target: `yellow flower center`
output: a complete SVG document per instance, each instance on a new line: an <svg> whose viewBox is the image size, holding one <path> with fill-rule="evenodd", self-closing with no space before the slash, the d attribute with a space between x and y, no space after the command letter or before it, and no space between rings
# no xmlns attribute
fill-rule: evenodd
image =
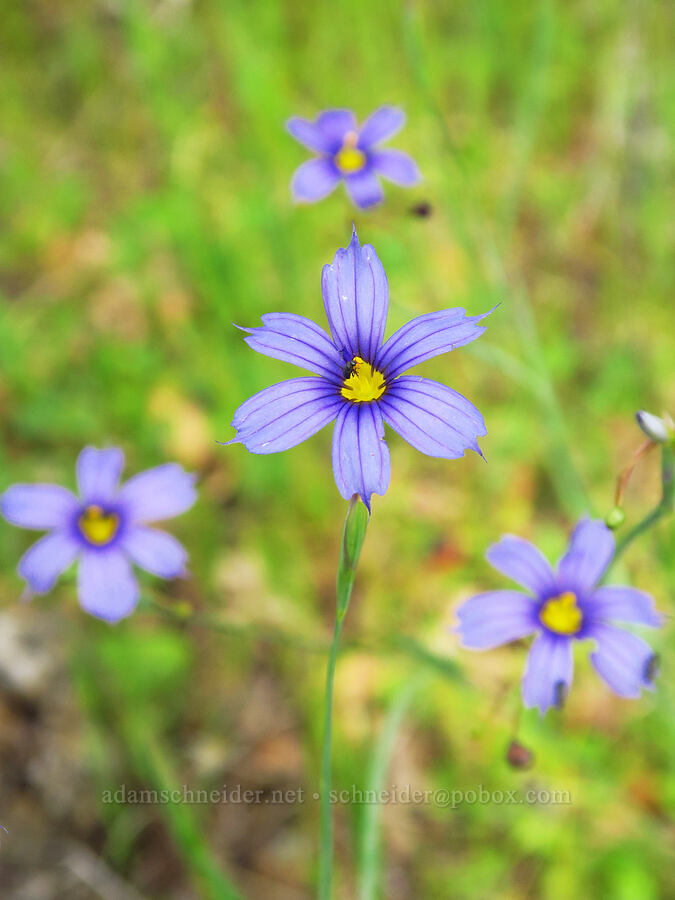
<svg viewBox="0 0 675 900"><path fill-rule="evenodd" d="M106 513L100 506L92 505L86 508L78 520L79 528L86 539L93 544L99 546L109 543L115 536L119 527L119 517L113 513Z"/></svg>
<svg viewBox="0 0 675 900"><path fill-rule="evenodd" d="M366 155L356 146L358 139L356 132L349 132L345 137L341 149L335 154L334 161L340 171L346 174L350 174L361 170L364 166L366 162Z"/></svg>
<svg viewBox="0 0 675 900"><path fill-rule="evenodd" d="M359 357L354 357L345 369L345 373L349 372L343 383L341 390L342 397L355 402L367 402L377 400L383 395L386 386L383 374Z"/></svg>
<svg viewBox="0 0 675 900"><path fill-rule="evenodd" d="M543 606L539 614L540 621L550 630L556 633L564 635L571 635L576 633L580 630L583 618L582 612L577 605L576 595L572 591L567 591L558 596L549 599Z"/></svg>

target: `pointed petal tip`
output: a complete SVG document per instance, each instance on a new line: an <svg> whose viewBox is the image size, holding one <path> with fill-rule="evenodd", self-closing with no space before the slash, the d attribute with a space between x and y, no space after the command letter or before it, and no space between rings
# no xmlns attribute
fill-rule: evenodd
<svg viewBox="0 0 675 900"><path fill-rule="evenodd" d="M476 321L480 321L490 315L501 306L503 301L499 301L490 309L484 313L475 316ZM483 326L483 334L486 329L486 326Z"/></svg>

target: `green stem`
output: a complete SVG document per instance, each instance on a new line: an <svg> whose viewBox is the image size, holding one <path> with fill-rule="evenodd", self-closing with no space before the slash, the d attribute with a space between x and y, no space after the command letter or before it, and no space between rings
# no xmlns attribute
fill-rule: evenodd
<svg viewBox="0 0 675 900"><path fill-rule="evenodd" d="M336 588L337 598L335 625L329 655L326 679L323 745L320 778L320 844L318 894L319 900L329 900L331 894L333 863L333 826L331 797L332 775L332 717L334 677L341 633L351 594L359 558L369 519L369 512L354 494L349 504L343 528L341 549L338 567Z"/></svg>
<svg viewBox="0 0 675 900"><path fill-rule="evenodd" d="M636 539L652 527L663 518L673 513L675 506L675 451L671 445L664 444L662 452L662 495L659 504L631 529L627 532L617 544L615 553L612 562L612 566L631 544Z"/></svg>
<svg viewBox="0 0 675 900"><path fill-rule="evenodd" d="M632 542L658 522L662 518L666 515L667 511L660 503L627 533L617 544L613 561L617 560Z"/></svg>
<svg viewBox="0 0 675 900"><path fill-rule="evenodd" d="M373 751L368 774L366 790L368 799L364 808L360 836L359 859L359 900L374 900L377 894L378 878L381 866L380 859L380 823L381 805L379 798L385 786L385 782L396 738L403 720L417 692L426 679L427 673L406 682L396 695L386 716L381 733Z"/></svg>
<svg viewBox="0 0 675 900"><path fill-rule="evenodd" d="M333 638L330 649L326 680L324 734L320 778L320 847L318 897L322 900L328 900L331 895L333 844L333 833L332 810L330 799L332 779L332 711L334 675L343 620L336 616Z"/></svg>

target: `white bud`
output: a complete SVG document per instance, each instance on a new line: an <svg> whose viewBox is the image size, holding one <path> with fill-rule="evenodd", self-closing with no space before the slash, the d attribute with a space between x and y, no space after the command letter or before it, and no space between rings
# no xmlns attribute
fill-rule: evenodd
<svg viewBox="0 0 675 900"><path fill-rule="evenodd" d="M643 433L653 441L659 443L666 443L670 441L673 436L673 421L670 416L666 414L663 418L656 416L645 411L639 411L636 415L637 422Z"/></svg>

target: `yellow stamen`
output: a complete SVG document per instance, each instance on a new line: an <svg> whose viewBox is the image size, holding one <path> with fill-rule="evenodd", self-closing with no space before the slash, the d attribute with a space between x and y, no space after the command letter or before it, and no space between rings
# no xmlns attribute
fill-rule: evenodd
<svg viewBox="0 0 675 900"><path fill-rule="evenodd" d="M100 506L92 505L86 508L78 520L79 528L86 539L93 544L99 546L109 543L116 535L119 525L119 517L113 513L106 513Z"/></svg>
<svg viewBox="0 0 675 900"><path fill-rule="evenodd" d="M341 148L335 155L334 159L335 163L342 173L349 174L359 171L363 168L366 162L366 155L356 145L358 140L358 136L356 132L349 132L345 137Z"/></svg>
<svg viewBox="0 0 675 900"><path fill-rule="evenodd" d="M571 635L577 633L581 628L583 617L582 613L577 604L577 597L572 591L567 591L558 596L550 598L543 606L539 614L540 621L550 630L556 633L564 635Z"/></svg>
<svg viewBox="0 0 675 900"><path fill-rule="evenodd" d="M383 395L386 386L383 374L359 357L354 357L352 361L353 371L344 381L341 390L342 397L355 402L367 402L377 400Z"/></svg>

